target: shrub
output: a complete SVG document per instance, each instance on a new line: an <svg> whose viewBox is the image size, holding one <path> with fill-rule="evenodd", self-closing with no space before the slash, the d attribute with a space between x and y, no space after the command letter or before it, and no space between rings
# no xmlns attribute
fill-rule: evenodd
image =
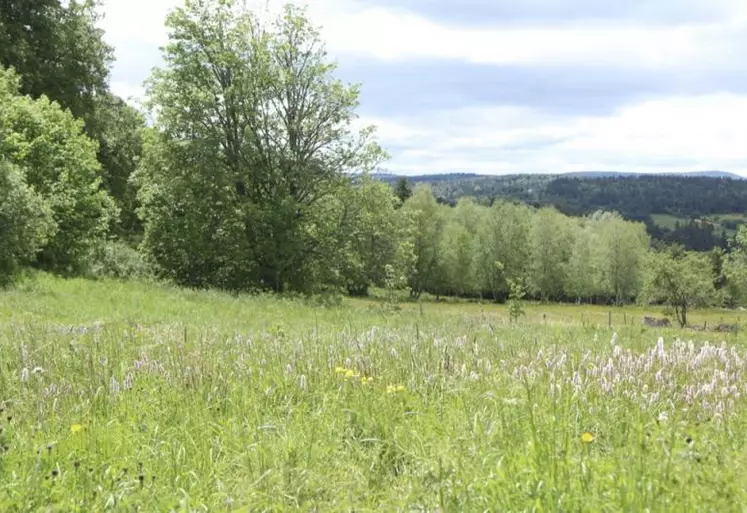
<svg viewBox="0 0 747 513"><path fill-rule="evenodd" d="M30 187L24 181L23 174L19 168L7 162L0 160L0 286L8 285L16 275L19 267L32 261L40 249L54 233L56 228L49 205Z"/></svg>
<svg viewBox="0 0 747 513"><path fill-rule="evenodd" d="M152 267L140 252L124 243L119 241L103 241L95 246L91 254L88 272L92 277L107 277L121 279L150 279L154 275Z"/></svg>
<svg viewBox="0 0 747 513"><path fill-rule="evenodd" d="M74 273L81 271L95 241L106 235L111 222L117 215L117 209L112 199L101 187L101 169L97 159L97 144L83 133L83 122L74 118L71 113L45 97L36 100L19 94L20 79L13 71L0 69L0 157L17 167L22 176L21 180L41 199L51 210L57 228L45 238L40 252L34 249L36 264L55 272Z"/></svg>

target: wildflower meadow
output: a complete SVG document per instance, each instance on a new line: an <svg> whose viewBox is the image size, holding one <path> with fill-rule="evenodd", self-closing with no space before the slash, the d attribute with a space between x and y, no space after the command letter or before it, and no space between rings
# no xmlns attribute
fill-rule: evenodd
<svg viewBox="0 0 747 513"><path fill-rule="evenodd" d="M398 309L377 301L345 299L340 305L324 305L307 300L267 296L241 296L111 281L62 280L45 276L0 294L0 511L561 511L740 511L747 500L746 353L743 334L644 328L639 319L656 310L526 305L526 315L514 323L506 306L486 304L404 304ZM700 322L737 321L735 311L693 312Z"/></svg>

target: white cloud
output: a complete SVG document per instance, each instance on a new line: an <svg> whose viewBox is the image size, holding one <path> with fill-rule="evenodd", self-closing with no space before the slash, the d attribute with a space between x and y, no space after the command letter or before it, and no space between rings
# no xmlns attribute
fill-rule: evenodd
<svg viewBox="0 0 747 513"><path fill-rule="evenodd" d="M104 18L100 24L105 31L107 40L116 46L118 52L126 50L127 46L146 44L156 49L166 42L166 32L164 26L164 22L169 11L174 8L183 4L183 0L104 0L103 5Z"/></svg>
<svg viewBox="0 0 747 513"><path fill-rule="evenodd" d="M673 98L647 102L621 109L608 117L559 118L540 115L530 109L514 109L495 108L478 111L470 109L458 112L442 112L412 123L390 121L379 130L379 137L384 146L403 147L386 166L390 170L416 174L426 172L466 172L491 173L556 172L591 170L657 172L703 170L718 169L747 174L747 126L743 121L747 116L747 96L723 95ZM469 124L460 121L466 118L472 119ZM402 134L410 134L403 141ZM515 121L507 122L513 116Z"/></svg>
<svg viewBox="0 0 747 513"><path fill-rule="evenodd" d="M138 103L144 100L144 93L142 87L125 81L111 81L110 87L114 94L133 103Z"/></svg>
<svg viewBox="0 0 747 513"><path fill-rule="evenodd" d="M421 59L451 59L484 64L562 64L569 63L630 64L638 66L665 66L707 61L722 47L720 35L727 29L745 30L744 19L737 14L735 1L735 15L730 22L676 26L643 26L608 23L589 25L535 26L488 28L460 27L441 25L408 11L395 9L361 7L353 0L331 0L324 2L308 2L309 8L315 22L321 25L331 53L338 55L353 55L391 61Z"/></svg>
<svg viewBox="0 0 747 513"><path fill-rule="evenodd" d="M743 145L747 137L747 126L744 122L747 111L747 96L719 94L694 97L682 97L646 102L623 109L616 115L608 119L585 119L582 124L582 134L563 148L574 151L577 155L602 156L609 154L630 155L637 159L659 161L686 157L696 162L698 167L703 169L730 168L737 163L747 167L747 148Z"/></svg>
<svg viewBox="0 0 747 513"><path fill-rule="evenodd" d="M336 57L353 56L384 60L447 59L486 64L562 64L566 63L603 64L618 64L655 67L706 62L724 55L724 35L747 35L747 6L737 10L739 3L735 1L735 13L730 22L675 26L641 26L610 23L590 25L536 26L489 28L454 27L438 24L414 13L399 9L366 7L354 0L293 0L298 4L307 6L313 22L320 26L330 53ZM124 54L133 46L150 45L154 50L167 40L163 22L169 10L183 3L179 0L105 0L104 5L106 17L102 25L110 41ZM249 4L256 9L278 10L283 2L279 0L250 0Z"/></svg>

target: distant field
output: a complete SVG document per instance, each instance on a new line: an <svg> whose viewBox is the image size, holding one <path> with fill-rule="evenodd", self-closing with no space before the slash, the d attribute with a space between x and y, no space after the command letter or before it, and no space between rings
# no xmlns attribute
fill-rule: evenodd
<svg viewBox="0 0 747 513"><path fill-rule="evenodd" d="M674 230L677 222L682 223L688 222L688 219L675 216L667 214L652 214L651 217L655 224L660 227L665 229Z"/></svg>
<svg viewBox="0 0 747 513"><path fill-rule="evenodd" d="M340 306L321 307L302 300L239 296L145 284L40 278L0 296L0 511L551 511L736 511L747 501L747 339L744 335L644 329L642 315L660 315L659 309L528 305L526 317L513 327L503 306L462 302L403 304L395 310L378 300L344 300ZM712 310L693 312L692 323L742 323L740 311Z"/></svg>
<svg viewBox="0 0 747 513"><path fill-rule="evenodd" d="M720 214L709 217L710 220L722 228L726 232L728 236L733 236L736 232L738 226L741 225L747 224L747 214L730 214Z"/></svg>
<svg viewBox="0 0 747 513"><path fill-rule="evenodd" d="M718 235L724 230L728 236L733 236L736 232L736 226L743 224L747 224L747 214L740 214L727 213L723 214L717 214L704 218L708 221L714 224L715 231ZM675 230L678 221L682 226L689 222L689 218L676 216L667 214L652 214L651 216L655 224L660 227L671 230Z"/></svg>

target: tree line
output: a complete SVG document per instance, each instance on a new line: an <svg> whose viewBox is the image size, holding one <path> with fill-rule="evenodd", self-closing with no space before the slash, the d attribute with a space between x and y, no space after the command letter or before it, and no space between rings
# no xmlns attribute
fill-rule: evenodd
<svg viewBox="0 0 747 513"><path fill-rule="evenodd" d="M691 305L741 302L746 237L741 231L729 253L695 254L677 248L653 249L644 224L601 209L583 217L571 217L553 208L502 200L486 205L465 196L451 205L439 201L429 185L386 184L370 176L388 156L376 141L374 127L359 127L356 116L360 86L339 82L318 31L302 10L289 4L275 17L249 10L241 2L229 0L188 0L165 19L170 39L163 49L163 64L148 78L146 111L140 112L110 92L108 78L113 53L96 27L98 5L94 2L45 0L34 3L4 0L0 14L0 33L10 35L0 46L0 278L7 285L24 269L33 267L65 275L154 276L190 287L213 287L234 291L266 290L312 293L335 291L364 296L373 287L409 290L412 297L454 295L503 301L517 291L543 301L588 301L621 303L640 300Z"/></svg>
<svg viewBox="0 0 747 513"><path fill-rule="evenodd" d="M721 214L744 214L747 208L747 181L721 177L664 175L580 176L536 175L486 176L462 174L417 176L409 178L412 183L430 183L439 200L453 205L460 197L471 196L486 205L500 199L521 201L537 207L551 206L568 215L579 216L588 215L600 210L617 212L627 219L644 222L652 239L682 245L691 250L708 251L715 247L728 248L727 230L731 234L744 222L727 219L716 222L702 222L707 218L716 218ZM679 227L667 227L657 225L653 218L654 214L666 214L683 219ZM395 184L397 177L383 176L384 180Z"/></svg>

